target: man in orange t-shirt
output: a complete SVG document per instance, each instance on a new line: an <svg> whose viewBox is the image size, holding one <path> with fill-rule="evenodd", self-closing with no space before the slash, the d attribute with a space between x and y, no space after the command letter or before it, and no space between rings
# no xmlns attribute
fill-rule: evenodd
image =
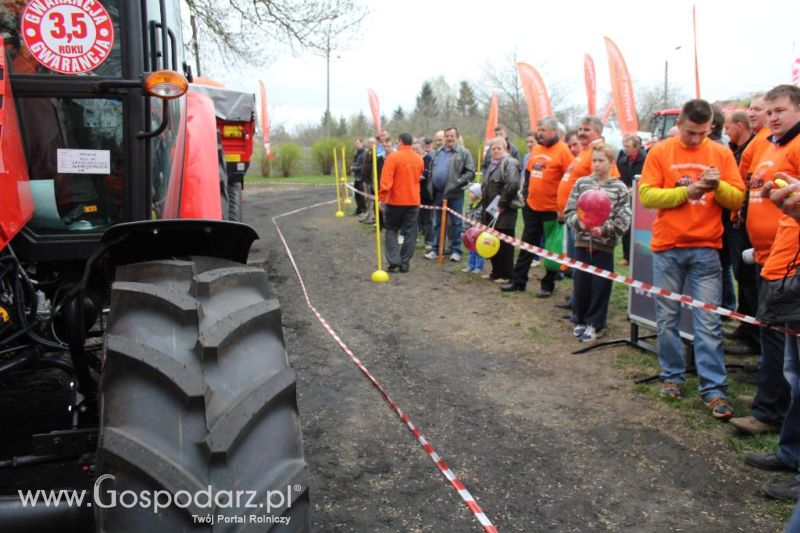
<svg viewBox="0 0 800 533"><path fill-rule="evenodd" d="M707 303L720 305L723 280L718 249L722 247L722 208L738 209L744 198L744 186L732 153L728 148L708 139L714 111L708 102L698 99L687 102L683 107L677 123L679 135L654 145L646 159L639 185L639 196L643 206L658 209L652 230L653 276L656 286L681 294L687 281L690 296ZM726 420L734 414L726 399L727 379L723 350L721 316L692 308L694 347L701 397L716 419ZM655 298L658 341L658 359L661 370L661 396L670 399L681 398L686 367L679 327L681 303L664 298Z"/></svg>
<svg viewBox="0 0 800 533"><path fill-rule="evenodd" d="M777 207L778 213L771 213L772 219L780 213L773 241L760 273L760 283L779 282L785 278L796 277L798 256L800 252L800 229L798 225L798 182L794 177L800 175L800 158L796 144L800 138L800 88L789 85L779 85L765 95L769 127L773 134L770 141L776 146L768 148L763 157L772 157L780 171L771 176L765 173L762 196L769 196ZM789 403L781 426L778 451L773 454L747 454L744 461L749 465L768 470L786 470L794 473L795 477L789 480L764 486L763 492L772 498L796 501L800 496L800 413L800 349L796 335L783 335L785 341L783 353L772 354L772 361L766 360L767 352L763 352L760 366L766 364L771 365L775 371L779 371L778 363L782 363L783 375L790 388ZM770 386L767 382L762 383L763 372L760 367L757 395L774 391L761 390ZM773 177L780 177L789 183L788 187L775 190ZM748 229L756 213L751 209L748 215ZM751 178L751 184L755 187L759 174L757 170ZM775 157L774 148L782 148L783 158ZM788 323L788 328L800 330L800 323ZM768 302L758 302L760 307ZM753 189L751 202L756 194Z"/></svg>
<svg viewBox="0 0 800 533"><path fill-rule="evenodd" d="M385 250L389 271L408 272L411 259L416 245L417 223L420 201L420 180L424 170L424 163L422 158L412 150L413 137L408 133L402 133L399 137L398 150L389 154L386 158L381 173L379 196L380 202L384 204ZM398 239L400 233L405 237L401 248Z"/></svg>
<svg viewBox="0 0 800 533"><path fill-rule="evenodd" d="M561 241L556 234L561 232L561 226L558 222L558 210L557 197L559 184L565 172L574 159L567 145L559 139L558 122L554 117L546 117L538 121L537 130L538 144L532 149L527 167L530 176L527 182L527 195L522 191L526 202L522 209L524 226L522 240L537 246L544 236L545 242ZM501 290L505 292L526 290L529 269L534 255L521 249L514 267L514 277L509 284L502 286ZM556 271L548 269L541 281L537 297L546 298L551 296L555 288ZM550 251L560 253L560 249Z"/></svg>
<svg viewBox="0 0 800 533"><path fill-rule="evenodd" d="M767 142L768 146L761 152L760 159L750 166L754 169L749 177L748 186L749 205L747 210L746 225L748 236L754 250L758 271L762 269L771 253L782 216L781 209L761 194L766 186L773 182L774 178L785 174L796 175L800 164L800 107L792 104L791 94L800 95L800 91L779 85L762 98L769 120L769 129L772 133ZM776 432L782 421L789 404L790 396L789 386L783 376L785 336L782 332L770 329L759 328L761 352L756 393L749 416L731 419L730 423L742 431L750 434ZM789 262L790 258L780 266Z"/></svg>

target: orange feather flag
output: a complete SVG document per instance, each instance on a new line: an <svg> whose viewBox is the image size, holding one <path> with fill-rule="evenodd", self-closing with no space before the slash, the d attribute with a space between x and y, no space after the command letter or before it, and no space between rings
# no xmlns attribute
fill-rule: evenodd
<svg viewBox="0 0 800 533"><path fill-rule="evenodd" d="M546 87L538 71L533 66L520 62L516 64L527 105L531 130L535 130L540 119L552 115L552 107Z"/></svg>
<svg viewBox="0 0 800 533"><path fill-rule="evenodd" d="M596 76L594 63L592 58L589 54L585 54L584 69L584 74L587 94L588 104L587 108L589 115L596 115L597 111L596 104Z"/></svg>
<svg viewBox="0 0 800 533"><path fill-rule="evenodd" d="M636 134L638 130L638 121L632 84L623 56L611 38L605 37L610 70L612 91L612 99L622 135Z"/></svg>
<svg viewBox="0 0 800 533"><path fill-rule="evenodd" d="M499 112L499 103L496 94L493 92L491 96L485 134L485 142L488 143L494 136L494 131L498 124Z"/></svg>
<svg viewBox="0 0 800 533"><path fill-rule="evenodd" d="M377 137L382 131L381 127L380 112L378 96L372 89L368 89L369 102L375 130Z"/></svg>
<svg viewBox="0 0 800 533"><path fill-rule="evenodd" d="M270 142L270 131L268 117L268 105L267 94L264 82L259 79L260 99L260 118L263 135L263 140L265 151L269 160L273 160L274 156L271 151Z"/></svg>

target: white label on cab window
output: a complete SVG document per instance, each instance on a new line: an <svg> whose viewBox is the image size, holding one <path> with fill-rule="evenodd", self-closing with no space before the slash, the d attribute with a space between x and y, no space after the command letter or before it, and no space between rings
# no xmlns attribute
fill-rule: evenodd
<svg viewBox="0 0 800 533"><path fill-rule="evenodd" d="M58 173L69 174L101 174L106 175L110 174L110 150L71 149L57 149L57 169Z"/></svg>

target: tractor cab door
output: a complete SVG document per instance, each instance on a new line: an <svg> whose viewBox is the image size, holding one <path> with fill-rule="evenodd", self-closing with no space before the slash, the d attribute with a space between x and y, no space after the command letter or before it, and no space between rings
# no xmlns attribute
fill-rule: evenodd
<svg viewBox="0 0 800 533"><path fill-rule="evenodd" d="M103 232L114 223L161 217L173 160L183 149L175 145L181 125L182 99L165 108L158 100L147 97L140 87L145 72L167 68L178 70L183 63L178 2L173 0L101 0L82 4L6 0L0 3L0 22L27 161L36 214L13 243L30 259L85 259L96 246ZM156 130L162 122L164 108L171 115L166 128L154 138L144 138L141 133Z"/></svg>

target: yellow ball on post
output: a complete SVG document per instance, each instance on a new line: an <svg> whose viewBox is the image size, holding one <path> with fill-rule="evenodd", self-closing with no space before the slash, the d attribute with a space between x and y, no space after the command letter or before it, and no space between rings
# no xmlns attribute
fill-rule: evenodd
<svg viewBox="0 0 800 533"><path fill-rule="evenodd" d="M389 281L389 276L387 272L383 270L377 270L372 273L371 277L371 281L378 283L385 283Z"/></svg>
<svg viewBox="0 0 800 533"><path fill-rule="evenodd" d="M476 252L482 257L488 259L492 257L498 253L500 246L500 242L499 238L487 232L482 232L478 237L476 241Z"/></svg>
<svg viewBox="0 0 800 533"><path fill-rule="evenodd" d="M345 215L344 211L340 210L338 210L337 212L336 210L335 217L337 218L341 218L345 217Z"/></svg>

